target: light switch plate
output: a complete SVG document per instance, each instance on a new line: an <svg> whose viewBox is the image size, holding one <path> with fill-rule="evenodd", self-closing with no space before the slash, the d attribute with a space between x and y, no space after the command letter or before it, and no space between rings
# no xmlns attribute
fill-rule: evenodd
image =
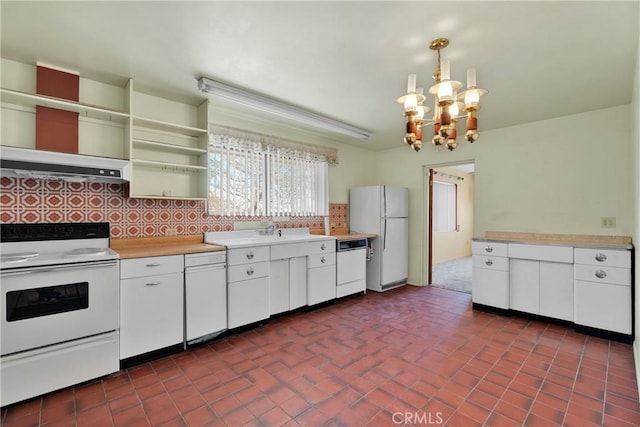
<svg viewBox="0 0 640 427"><path fill-rule="evenodd" d="M616 228L616 218L614 217L602 217L601 220L601 228Z"/></svg>

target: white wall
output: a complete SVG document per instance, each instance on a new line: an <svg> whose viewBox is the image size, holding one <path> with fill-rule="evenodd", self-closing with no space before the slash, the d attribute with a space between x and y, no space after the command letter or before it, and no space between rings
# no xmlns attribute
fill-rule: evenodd
<svg viewBox="0 0 640 427"><path fill-rule="evenodd" d="M398 148L380 152L378 156L378 183L410 187L410 259L409 282L413 284L424 284L422 265L426 255L423 243L425 236L423 165L433 166L448 162L470 160L475 161L475 235L482 235L487 231L513 231L551 233L632 235L634 231L633 209L634 205L632 146L632 117L630 104L617 107L506 128L482 132L479 140L472 145L464 142L453 152L444 151L437 153L427 144L419 153L414 153L402 144L399 130ZM617 229L600 229L600 218L604 216L617 218Z"/></svg>

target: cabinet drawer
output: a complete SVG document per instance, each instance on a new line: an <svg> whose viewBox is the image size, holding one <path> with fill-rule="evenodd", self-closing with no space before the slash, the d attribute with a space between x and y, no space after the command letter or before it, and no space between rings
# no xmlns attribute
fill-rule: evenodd
<svg viewBox="0 0 640 427"><path fill-rule="evenodd" d="M584 264L602 266L627 268L631 268L631 260L630 251L624 250L597 249L575 248L574 253L576 264Z"/></svg>
<svg viewBox="0 0 640 427"><path fill-rule="evenodd" d="M336 249L336 240L322 240L318 241L312 242L307 242L308 248L308 254L323 253L335 253Z"/></svg>
<svg viewBox="0 0 640 427"><path fill-rule="evenodd" d="M573 263L574 259L573 247L558 246L550 245L540 245L520 244L508 243L508 254L509 258L513 258L535 260L556 262L565 263Z"/></svg>
<svg viewBox="0 0 640 427"><path fill-rule="evenodd" d="M308 256L308 268L313 268L325 266L330 265L335 265L336 261L335 251L334 253L324 254L316 254Z"/></svg>
<svg viewBox="0 0 640 427"><path fill-rule="evenodd" d="M492 256L476 255L472 255L472 264L473 268L480 268L496 270L504 271L508 271L509 267L508 258L502 257Z"/></svg>
<svg viewBox="0 0 640 427"><path fill-rule="evenodd" d="M227 252L227 262L229 266L236 265L261 262L269 260L270 252L269 246L259 246L255 247L229 249Z"/></svg>
<svg viewBox="0 0 640 427"><path fill-rule="evenodd" d="M606 267L575 264L574 267L574 276L576 280L578 280L627 286L631 286L631 270L626 268Z"/></svg>
<svg viewBox="0 0 640 427"><path fill-rule="evenodd" d="M228 266L228 274L227 278L228 283L264 277L269 275L269 262L260 262L256 263Z"/></svg>
<svg viewBox="0 0 640 427"><path fill-rule="evenodd" d="M493 255L491 256L506 257L507 255L507 243L486 241L472 241L472 253L474 254Z"/></svg>
<svg viewBox="0 0 640 427"><path fill-rule="evenodd" d="M182 273L184 269L184 255L172 255L170 256L165 256L138 258L121 260L120 265L120 277L123 279L146 276L173 273Z"/></svg>
<svg viewBox="0 0 640 427"><path fill-rule="evenodd" d="M300 242L296 243L278 244L271 245L270 254L270 259L273 260L285 259L299 257L308 255L310 253L309 243L305 242Z"/></svg>

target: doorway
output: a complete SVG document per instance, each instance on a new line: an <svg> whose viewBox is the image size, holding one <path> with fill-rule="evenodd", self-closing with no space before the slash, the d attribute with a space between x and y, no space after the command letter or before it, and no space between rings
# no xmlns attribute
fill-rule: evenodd
<svg viewBox="0 0 640 427"><path fill-rule="evenodd" d="M428 284L435 287L440 287L466 293L471 293L471 243L474 233L473 224L475 181L475 165L471 162L433 166L428 171L427 215L428 219L427 230L427 260Z"/></svg>

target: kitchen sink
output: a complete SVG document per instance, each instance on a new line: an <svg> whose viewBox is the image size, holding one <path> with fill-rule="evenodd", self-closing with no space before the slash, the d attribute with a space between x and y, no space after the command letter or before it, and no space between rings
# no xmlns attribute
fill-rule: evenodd
<svg viewBox="0 0 640 427"><path fill-rule="evenodd" d="M294 229L276 229L273 234L262 234L257 230L205 233L205 243L216 244L225 246L229 248L249 246L257 246L289 243L301 241L310 241L327 238L327 236L310 234L308 228L296 228Z"/></svg>

